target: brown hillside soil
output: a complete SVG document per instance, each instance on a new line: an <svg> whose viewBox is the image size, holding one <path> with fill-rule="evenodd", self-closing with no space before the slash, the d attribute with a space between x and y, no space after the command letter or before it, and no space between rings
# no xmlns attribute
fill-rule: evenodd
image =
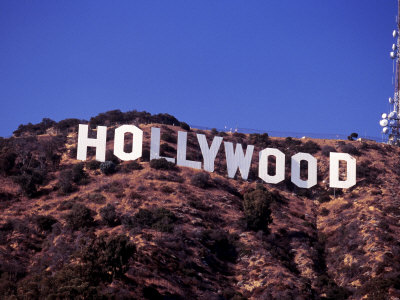
<svg viewBox="0 0 400 300"><path fill-rule="evenodd" d="M400 295L400 215L399 162L400 148L368 141L359 142L328 140L268 138L268 147L280 149L286 156L286 180L278 185L263 184L258 178L258 152L266 146L249 135L226 134L223 141L255 145L251 172L248 181L242 180L239 172L236 179L227 178L223 145L216 159L216 171L210 175L204 188L192 184L192 177L203 171L180 167L164 170L152 169L146 157L138 160L139 166L130 167L128 162L118 163L116 174L104 175L99 168L89 167L89 162L94 160L94 151L88 151L89 156L83 166L84 176L72 182L69 190L60 184L61 178L78 163L75 152L77 136L73 131L64 136L63 142L51 150L59 154L60 159L40 158L44 150L40 147L53 139L48 133L35 139L24 136L13 138L2 146L0 155L12 150L18 153L13 168L0 176L0 298L89 298L114 297L120 299L397 299ZM329 189L329 159L324 150L327 145L339 152L349 151L357 160L357 185L347 190ZM272 196L269 206L273 222L264 230L247 230L243 204L244 195L256 188L261 189L260 183ZM290 181L290 157L297 152L312 153L318 160L318 185L308 190L297 188ZM183 129L176 126L153 124L139 125L144 134L143 149L150 149L150 127L160 127L164 145L163 155L175 157L177 131ZM45 179L36 184L36 190L29 196L16 177L31 170L33 165L36 170L46 170ZM207 131L192 130L188 135L188 159L202 160L195 132L205 133L210 143L213 135ZM121 235L127 237L128 244L136 248L130 252L114 239ZM109 217L104 217L107 205L113 206L116 212ZM113 150L113 136L109 135L106 149ZM97 248L93 245L102 238L109 242ZM82 207L91 209L87 215ZM124 253L128 256L122 264ZM107 130L113 132L114 125Z"/></svg>

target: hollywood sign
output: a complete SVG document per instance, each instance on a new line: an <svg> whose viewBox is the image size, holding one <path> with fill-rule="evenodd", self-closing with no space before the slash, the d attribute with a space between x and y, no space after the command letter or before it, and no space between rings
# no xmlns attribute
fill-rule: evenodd
<svg viewBox="0 0 400 300"><path fill-rule="evenodd" d="M209 172L213 172L215 159L223 141L223 137L214 136L210 147L204 134L196 134L204 162L188 160L186 155L187 149L187 132L178 131L177 146L177 153L176 158L160 156L160 128L151 127L150 160L164 158L168 161L175 163L179 166L197 169L203 169ZM114 155L123 161L132 161L142 157L143 131L134 125L123 125L115 129L114 142ZM331 152L329 159L329 186L335 188L348 188L356 185L356 159L346 153ZM265 148L259 152L259 160L258 177L262 179L266 183L277 184L285 179L285 154L279 150L274 148ZM301 152L291 156L291 181L297 186L303 188L310 188L317 184L317 159L310 154ZM235 148L232 142L224 141L228 178L234 178L238 170L244 180L247 180L252 160L254 149L254 145L247 145L245 153L241 144L237 143ZM77 155L78 160L86 160L88 147L96 147L96 160L104 162L106 153L107 126L97 126L97 138L88 138L88 125L83 124L79 124ZM133 135L132 152L124 152L125 133L129 133ZM306 161L308 166L308 179L304 180L300 178L301 161ZM268 168L268 158L274 155L276 162L274 175L269 175ZM341 180L339 176L339 162L342 161L346 163L346 180Z"/></svg>

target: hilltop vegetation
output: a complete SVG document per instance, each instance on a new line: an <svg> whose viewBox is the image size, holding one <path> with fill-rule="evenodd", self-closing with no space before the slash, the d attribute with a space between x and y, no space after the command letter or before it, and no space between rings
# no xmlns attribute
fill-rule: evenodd
<svg viewBox="0 0 400 300"><path fill-rule="evenodd" d="M116 110L94 116L89 121L69 119L58 122L47 119L38 124L20 125L11 138L0 138L0 299L7 299L77 299L104 298L133 299L340 299L387 299L400 297L400 187L399 148L369 141L350 141L274 138L264 134L248 134L197 130L167 114L152 115L146 112L123 112ZM226 177L225 153L222 146L215 161L215 172L211 173L177 166L163 159L149 161L149 140L151 126L161 128L161 156L176 157L177 130L189 131L187 159L201 161L201 154L195 133L204 133L209 141L215 134L227 141L255 146L255 153L266 147L279 148L286 156L286 179L277 185L265 184L258 177L256 153L247 181L242 180L239 172L234 180ZM135 124L144 131L143 158L133 162L123 162L113 155L113 128L122 124ZM100 124L108 126L106 163L95 162L95 152L89 148L87 162L76 161L77 125L86 122L93 128ZM333 151L349 153L357 159L357 185L347 190L330 189L328 156ZM290 157L298 152L312 153L318 160L318 185L310 189L297 188L290 180ZM308 177L304 169L301 176Z"/></svg>

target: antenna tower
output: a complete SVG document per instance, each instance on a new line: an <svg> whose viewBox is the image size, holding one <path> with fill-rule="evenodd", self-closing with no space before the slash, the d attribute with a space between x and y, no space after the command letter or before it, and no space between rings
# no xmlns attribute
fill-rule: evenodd
<svg viewBox="0 0 400 300"><path fill-rule="evenodd" d="M388 136L388 144L400 145L400 79L400 53L399 49L400 45L400 0L398 0L398 13L396 19L397 24L397 28L392 33L395 42L392 46L392 52L390 52L390 56L393 60L395 65L395 71L394 93L393 98L389 96L390 112L388 113L383 113L380 122L381 127L382 125L382 133Z"/></svg>

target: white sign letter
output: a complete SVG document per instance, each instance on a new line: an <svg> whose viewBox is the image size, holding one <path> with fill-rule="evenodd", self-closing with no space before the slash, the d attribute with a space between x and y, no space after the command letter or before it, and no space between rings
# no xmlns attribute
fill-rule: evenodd
<svg viewBox="0 0 400 300"><path fill-rule="evenodd" d="M151 137L150 156L150 160L164 158L168 161L174 163L175 163L175 158L165 157L161 157L160 154L160 128L153 128L152 126L151 131Z"/></svg>
<svg viewBox="0 0 400 300"><path fill-rule="evenodd" d="M103 162L105 161L106 144L107 132L107 126L97 126L97 138L88 138L88 125L84 124L79 124L78 138L77 153L77 160L86 160L87 154L87 147L89 146L96 147L96 160Z"/></svg>
<svg viewBox="0 0 400 300"><path fill-rule="evenodd" d="M201 169L201 162L188 160L186 158L187 138L187 132L184 132L178 131L178 135L177 156L177 165L180 166L188 167L196 169Z"/></svg>
<svg viewBox="0 0 400 300"><path fill-rule="evenodd" d="M245 180L247 180L252 158L254 147L253 145L247 145L246 155L244 155L242 145L240 144L236 144L236 150L234 153L233 144L230 142L224 142L226 157L227 167L228 173L228 177L234 178L238 168L240 169L241 177Z"/></svg>
<svg viewBox="0 0 400 300"><path fill-rule="evenodd" d="M122 125L115 130L114 143L114 155L124 161L134 160L141 157L142 153L143 131L137 127L133 125ZM132 151L129 153L125 152L124 149L125 133L130 132L133 136L132 145Z"/></svg>
<svg viewBox="0 0 400 300"><path fill-rule="evenodd" d="M350 188L356 184L356 159L346 153L342 153L330 152L330 187L335 188ZM346 174L347 179L344 181L339 180L339 161L346 161L347 167L347 176Z"/></svg>
<svg viewBox="0 0 400 300"><path fill-rule="evenodd" d="M291 161L291 181L297 186L301 188L310 188L317 184L317 160L311 155L307 153L297 153L296 155L292 156ZM308 179L303 181L300 177L300 164L302 160L307 161L308 165Z"/></svg>
<svg viewBox="0 0 400 300"><path fill-rule="evenodd" d="M204 170L205 170L209 172L213 172L214 170L214 165L215 159L223 139L222 137L216 136L214 138L211 146L209 149L205 134L197 134L197 138L200 146L204 162Z"/></svg>
<svg viewBox="0 0 400 300"><path fill-rule="evenodd" d="M276 184L284 180L285 176L285 155L280 150L272 148L267 148L260 151L259 156L259 170L258 175L264 182L269 183ZM276 160L275 170L275 174L276 175L272 176L268 174L268 156L275 156Z"/></svg>

